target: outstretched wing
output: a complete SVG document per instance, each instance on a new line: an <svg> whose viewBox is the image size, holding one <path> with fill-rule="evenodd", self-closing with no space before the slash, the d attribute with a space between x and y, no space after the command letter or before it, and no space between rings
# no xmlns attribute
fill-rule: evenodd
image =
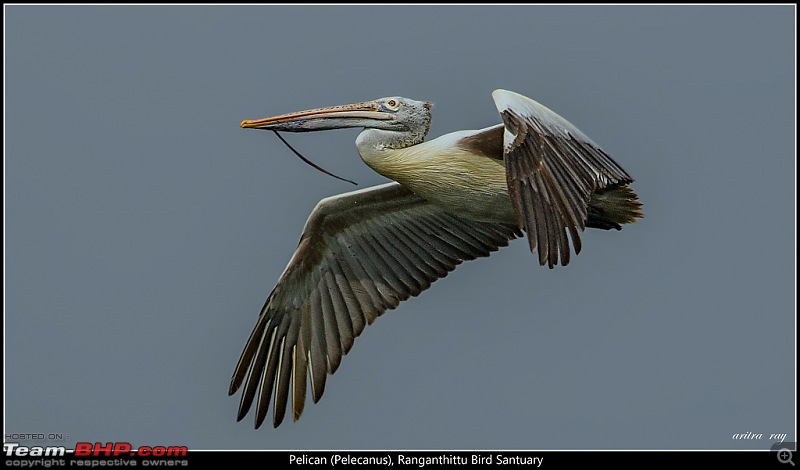
<svg viewBox="0 0 800 470"><path fill-rule="evenodd" d="M232 377L229 394L233 394L244 384L238 415L240 421L256 399L256 427L260 426L268 413L269 403L274 390L273 424L275 428L282 422L291 390L293 419L298 419L304 407L308 375L314 403L323 395L327 374L333 374L363 328L388 309L395 308L400 302L420 293L463 261L485 256L522 234L516 226L471 221L455 216L427 202L395 182L322 200L313 211L306 224L297 249L264 306Z"/></svg>
<svg viewBox="0 0 800 470"><path fill-rule="evenodd" d="M614 185L632 183L632 178L601 149L576 127L550 109L527 97L505 90L495 90L492 95L505 127L503 151L509 192L519 225L526 230L531 251L538 249L540 264L554 268L560 257L562 266L568 264L570 256L568 233L577 254L581 250L580 233L585 227L590 198L595 191Z"/></svg>

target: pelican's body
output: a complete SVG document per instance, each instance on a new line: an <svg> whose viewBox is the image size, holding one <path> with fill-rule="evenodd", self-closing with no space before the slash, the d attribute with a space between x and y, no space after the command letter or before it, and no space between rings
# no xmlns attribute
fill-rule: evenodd
<svg viewBox="0 0 800 470"><path fill-rule="evenodd" d="M291 399L293 420L303 412L307 387L315 402L321 398L328 375L333 374L366 325L402 301L420 293L463 261L484 257L527 232L529 245L543 265L569 264L571 247L579 253L583 228L618 229L642 216L637 196L628 186L633 180L620 166L571 123L537 102L512 92L497 89L492 95L504 124L479 130L455 132L424 142L430 126L430 103L397 97L298 112L242 123L241 127L290 132L303 132L350 127L364 128L355 142L364 163L394 182L323 199L313 210L303 230L298 247L264 305L231 379L230 395L244 385L238 416L241 420L256 402L256 428L264 421L273 400L273 425L279 426Z"/></svg>
<svg viewBox="0 0 800 470"><path fill-rule="evenodd" d="M515 217L509 196L505 170L502 159L502 142L498 141L497 151L500 160L476 153L476 149L467 147L463 142L469 142L469 137L498 128L496 126L480 131L463 131L455 132L406 148L381 147L377 139L370 139L372 130L365 130L355 142L363 161L378 173L399 183L424 199L460 216L473 220L515 223Z"/></svg>

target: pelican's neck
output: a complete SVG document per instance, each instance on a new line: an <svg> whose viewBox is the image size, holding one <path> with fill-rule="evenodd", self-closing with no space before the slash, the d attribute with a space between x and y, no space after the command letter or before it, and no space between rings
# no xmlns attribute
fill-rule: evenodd
<svg viewBox="0 0 800 470"><path fill-rule="evenodd" d="M359 151L366 150L367 152L372 151L382 151L388 149L401 149L410 147L423 142L428 131L428 128L422 129L415 131L398 131L368 128L361 132L356 140L356 144Z"/></svg>
<svg viewBox="0 0 800 470"><path fill-rule="evenodd" d="M402 132L379 129L365 129L356 140L356 146L363 161L371 168L386 177L394 180L398 179L396 174L397 166L402 162L397 158L406 152L405 150L418 144L425 140L425 133L416 134L409 132Z"/></svg>
<svg viewBox="0 0 800 470"><path fill-rule="evenodd" d="M356 146L363 161L369 166L379 173L390 178L394 179L392 175L387 174L388 168L383 168L389 163L386 159L392 159L391 157L403 153L403 149L407 149L423 142L428 130L427 128L419 132L404 132L369 128L359 134L356 140Z"/></svg>
<svg viewBox="0 0 800 470"><path fill-rule="evenodd" d="M367 129L358 136L356 143L360 155L363 161L374 170L380 174L408 186L415 180L425 175L418 174L417 170L420 164L426 159L427 153L425 149L434 141L424 142L425 133L414 134L407 132L402 132L373 129Z"/></svg>

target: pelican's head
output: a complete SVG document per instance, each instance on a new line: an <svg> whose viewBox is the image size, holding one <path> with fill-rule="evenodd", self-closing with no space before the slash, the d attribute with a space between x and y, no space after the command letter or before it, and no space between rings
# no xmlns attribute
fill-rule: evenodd
<svg viewBox="0 0 800 470"><path fill-rule="evenodd" d="M370 101L301 111L255 120L244 120L241 124L241 128L248 128L292 132L307 132L357 127L369 129L377 129L402 133L407 135L413 143L421 142L429 130L431 119L431 103L400 97L386 97Z"/></svg>

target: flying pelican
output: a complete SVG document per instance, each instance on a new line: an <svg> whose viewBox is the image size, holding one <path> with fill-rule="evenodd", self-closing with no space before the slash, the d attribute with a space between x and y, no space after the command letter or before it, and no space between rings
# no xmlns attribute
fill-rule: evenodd
<svg viewBox="0 0 800 470"><path fill-rule="evenodd" d="M263 424L274 389L273 426L278 427L283 420L291 391L292 417L297 421L304 408L308 378L314 403L321 399L328 374L333 374L359 334L381 314L423 291L463 261L487 256L526 232L531 252L538 250L540 265L567 265L570 259L570 239L576 254L581 250L580 232L586 227L617 230L643 216L637 195L629 188L632 178L588 137L568 121L536 101L510 91L496 90L492 95L503 123L489 128L451 133L425 143L431 120L431 103L393 96L359 103L308 110L240 123L242 128L295 132L306 132L354 127L363 128L355 143L365 164L393 182L320 200L307 220L297 248L262 309L233 374L228 395L233 395L244 384L237 419L241 420L256 401L255 426Z"/></svg>

